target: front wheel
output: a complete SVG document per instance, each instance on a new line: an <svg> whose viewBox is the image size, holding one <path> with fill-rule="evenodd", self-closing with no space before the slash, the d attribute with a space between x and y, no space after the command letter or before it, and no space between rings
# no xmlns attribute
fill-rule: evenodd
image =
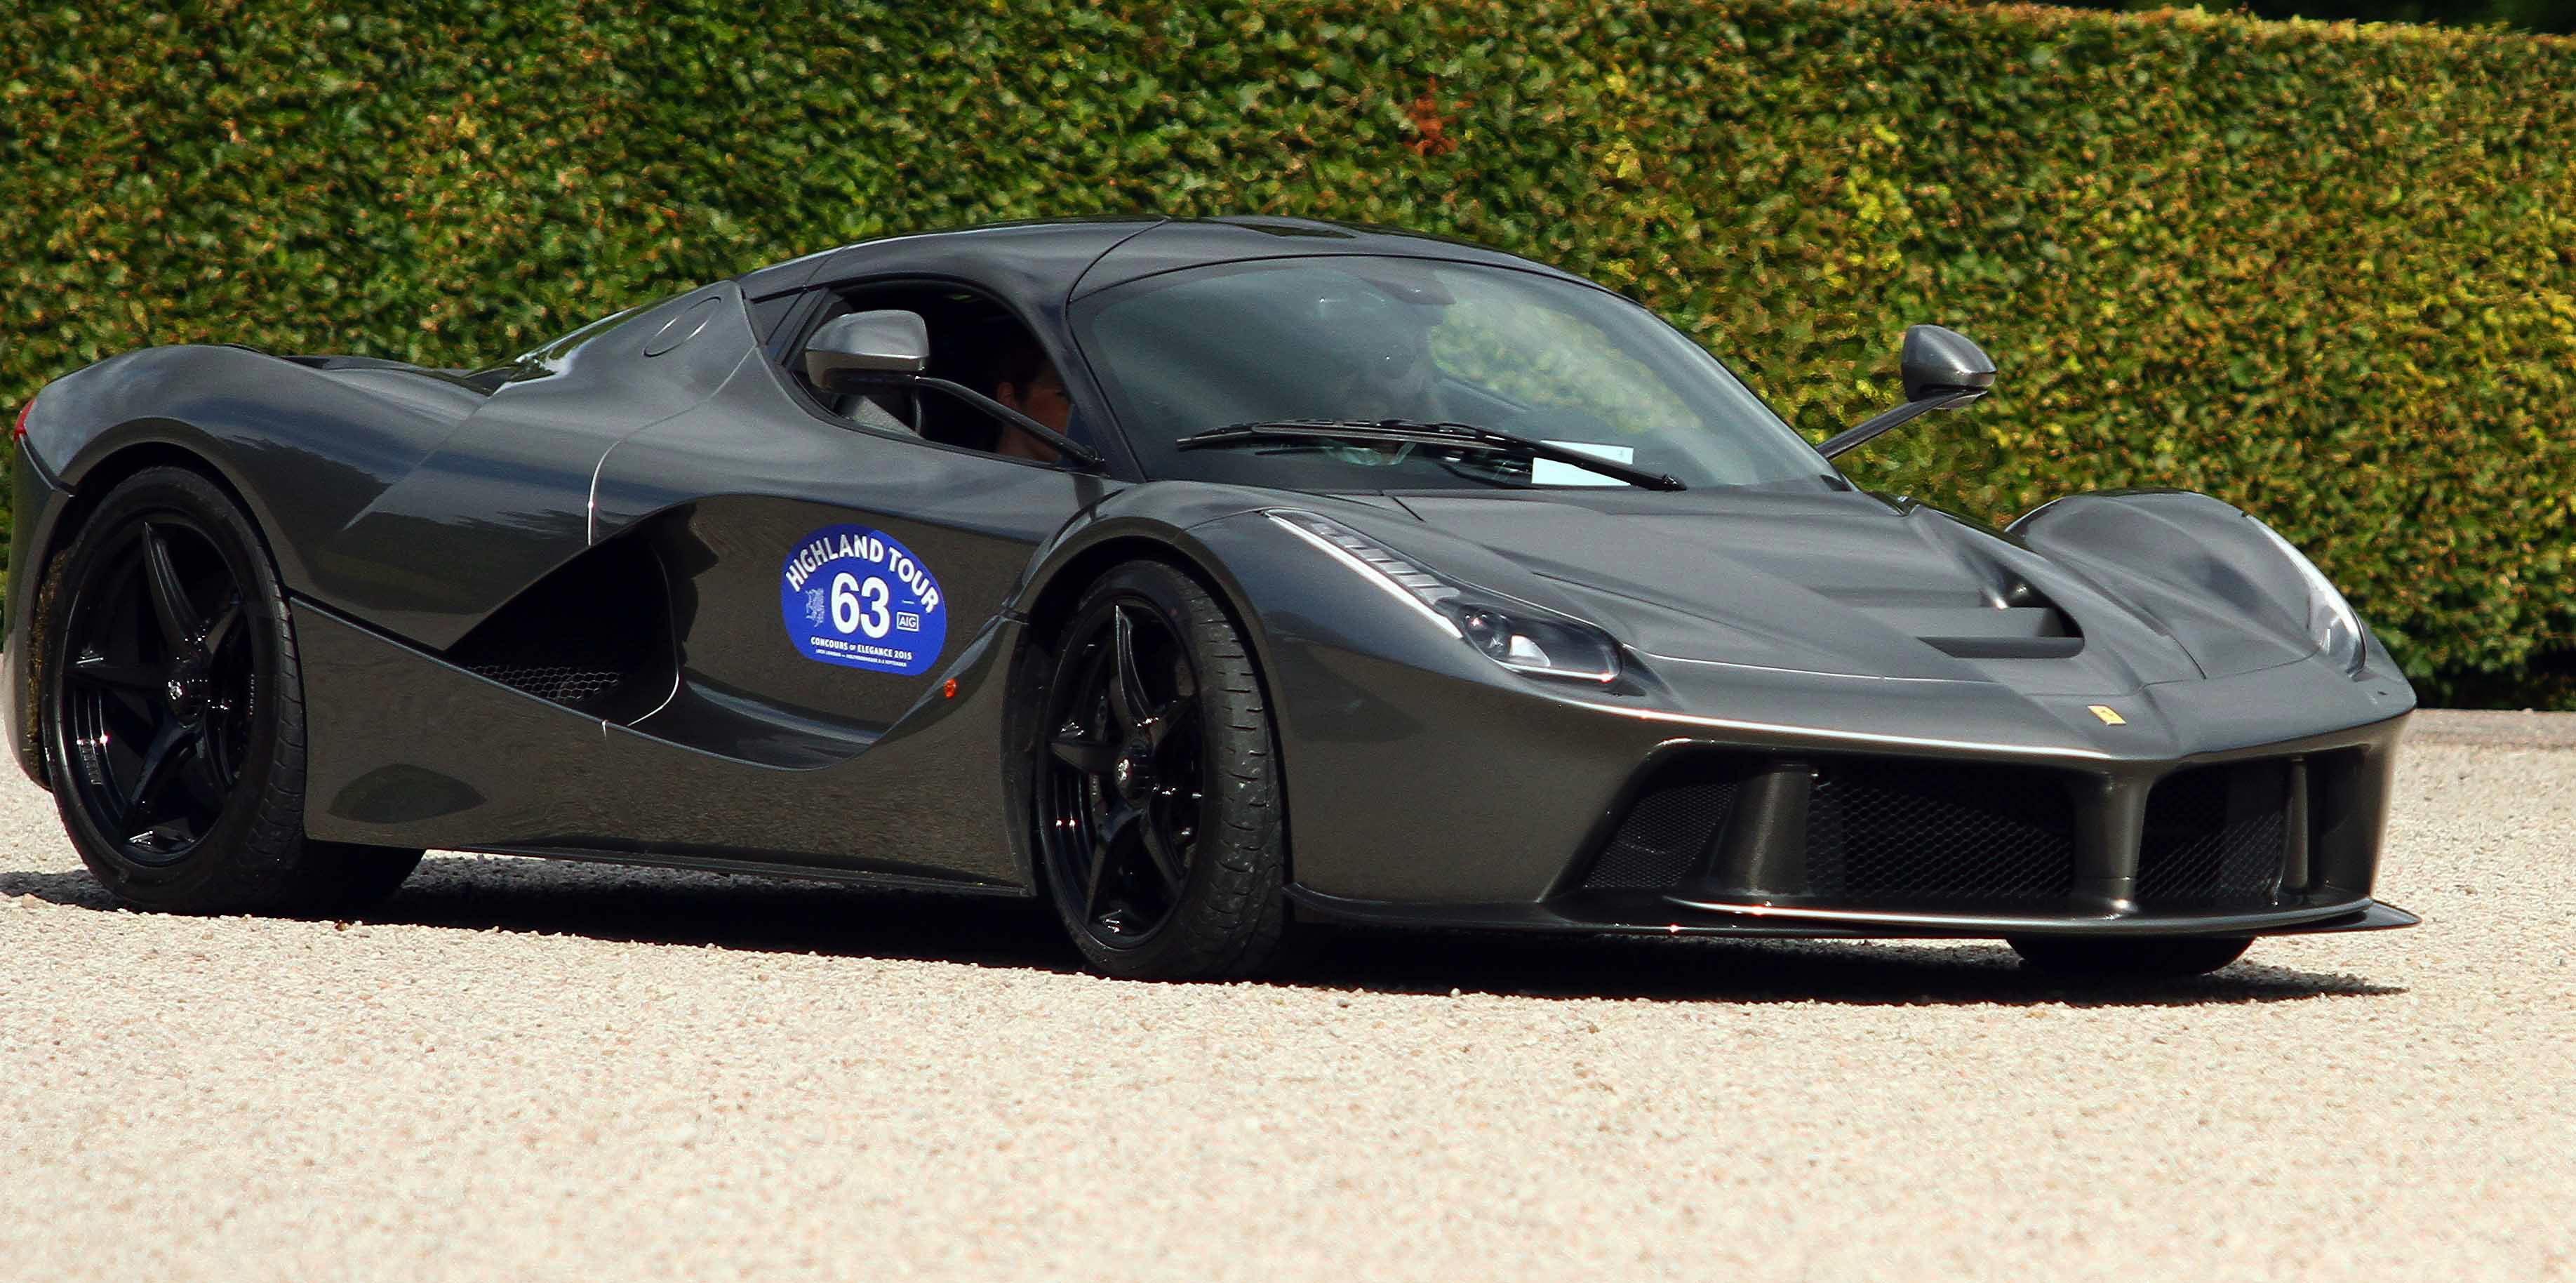
<svg viewBox="0 0 2576 1283"><path fill-rule="evenodd" d="M1257 668L1238 631L1212 596L1190 577L1160 562L1138 561L1119 566L1093 585L1078 602L1052 653L1032 776L1036 852L1048 893L1076 946L1094 968L1116 977L1206 980L1249 973L1269 957L1284 930L1285 841L1279 759Z"/></svg>
<svg viewBox="0 0 2576 1283"><path fill-rule="evenodd" d="M2162 979L2194 976L2214 972L2238 960L2250 948L2250 937L2097 938L2058 936L2015 936L2006 941L2027 965L2043 970L2108 979Z"/></svg>

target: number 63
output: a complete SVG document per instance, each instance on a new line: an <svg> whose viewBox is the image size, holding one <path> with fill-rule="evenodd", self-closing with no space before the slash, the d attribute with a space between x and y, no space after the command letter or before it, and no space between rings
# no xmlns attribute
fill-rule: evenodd
<svg viewBox="0 0 2576 1283"><path fill-rule="evenodd" d="M850 573L844 572L835 575L831 585L830 604L833 627L844 634L857 630L872 638L883 638L892 626L889 605L892 591L882 578L872 576L862 582Z"/></svg>

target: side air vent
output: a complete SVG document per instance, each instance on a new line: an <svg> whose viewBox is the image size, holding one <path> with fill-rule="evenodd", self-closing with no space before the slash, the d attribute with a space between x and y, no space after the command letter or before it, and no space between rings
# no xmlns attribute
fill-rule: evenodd
<svg viewBox="0 0 2576 1283"><path fill-rule="evenodd" d="M1735 799L1736 782L1730 779L1665 785L1638 799L1584 881L1584 888L1592 890L1668 890L1682 881L1722 827Z"/></svg>
<svg viewBox="0 0 2576 1283"><path fill-rule="evenodd" d="M1690 875L1725 826L1738 801L1739 783L1752 764L1729 755L1693 754L1658 768L1640 787L1612 835L1587 872L1581 887L1594 891L1670 891Z"/></svg>
<svg viewBox="0 0 2576 1283"><path fill-rule="evenodd" d="M445 658L460 667L533 696L610 721L626 721L653 709L669 692L674 671L665 580L649 548L638 541L620 540L589 551L526 589L450 649Z"/></svg>

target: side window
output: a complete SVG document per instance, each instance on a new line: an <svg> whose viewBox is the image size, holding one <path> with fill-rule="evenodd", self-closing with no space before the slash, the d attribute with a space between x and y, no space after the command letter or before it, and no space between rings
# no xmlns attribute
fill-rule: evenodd
<svg viewBox="0 0 2576 1283"><path fill-rule="evenodd" d="M933 443L1039 462L1055 462L1055 448L968 400L931 389L890 388L848 391L815 388L805 379L803 353L806 341L829 320L858 311L903 310L922 316L929 333L930 360L925 375L964 386L1060 432L1079 433L1063 381L1034 335L1007 309L977 293L946 284L873 284L819 288L825 303L802 316L795 341L781 346L790 376L828 412L862 428L915 435Z"/></svg>

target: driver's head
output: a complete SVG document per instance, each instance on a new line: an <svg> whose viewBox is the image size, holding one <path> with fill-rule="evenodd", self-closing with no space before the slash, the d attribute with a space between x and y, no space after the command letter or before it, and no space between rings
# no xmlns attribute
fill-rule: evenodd
<svg viewBox="0 0 2576 1283"><path fill-rule="evenodd" d="M1063 380L1043 351L1032 341L1021 339L1005 346L994 366L988 393L994 400L1060 433L1070 419L1071 405ZM996 453L1051 462L1060 457L1054 447L1019 429L1005 427L995 445Z"/></svg>

